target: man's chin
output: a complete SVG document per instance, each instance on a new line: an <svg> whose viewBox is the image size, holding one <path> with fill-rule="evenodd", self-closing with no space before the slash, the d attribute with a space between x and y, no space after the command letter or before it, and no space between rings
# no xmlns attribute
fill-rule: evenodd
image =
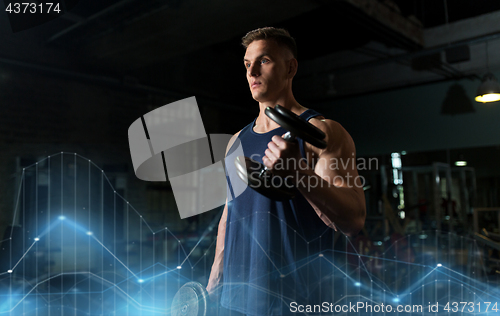
<svg viewBox="0 0 500 316"><path fill-rule="evenodd" d="M260 102L261 98L259 95L252 94L252 97L255 101Z"/></svg>
<svg viewBox="0 0 500 316"><path fill-rule="evenodd" d="M255 101L260 102L265 102L266 100L265 96L261 93L252 93L252 96Z"/></svg>

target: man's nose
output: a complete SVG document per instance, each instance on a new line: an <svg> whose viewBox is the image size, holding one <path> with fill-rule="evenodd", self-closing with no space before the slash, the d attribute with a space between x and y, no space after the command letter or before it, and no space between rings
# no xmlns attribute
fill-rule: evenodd
<svg viewBox="0 0 500 316"><path fill-rule="evenodd" d="M250 66L247 71L249 76L252 77L260 75L260 69L258 64L256 63Z"/></svg>

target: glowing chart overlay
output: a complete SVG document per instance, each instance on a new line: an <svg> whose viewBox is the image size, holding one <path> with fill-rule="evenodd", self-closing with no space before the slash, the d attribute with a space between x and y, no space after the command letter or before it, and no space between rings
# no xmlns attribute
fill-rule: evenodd
<svg viewBox="0 0 500 316"><path fill-rule="evenodd" d="M16 192L14 217L1 243L0 254L0 315L169 315L171 302L176 291L186 282L199 281L206 286L214 253L218 217L214 212L214 217L201 232L194 234L174 230L161 223L150 222L124 198L124 189L115 189L117 181L88 159L73 153L60 153L47 157L23 169ZM352 310L342 311L340 307L360 304L371 305L373 310L359 309L355 313L370 315L377 314L376 306L384 304L386 313L425 315L448 315L456 311L465 314L494 315L500 311L500 292L498 288L498 273L490 270L488 261L492 251L470 238L449 233L428 231L401 237L376 244L367 239L352 239L339 234L333 249L315 253L294 265L294 269L313 269L323 276L320 284L308 284L310 295L330 304L332 312L308 311L307 301L296 302L297 314L312 315L350 314ZM285 276L293 271L271 261L269 275ZM297 231L293 238L309 243ZM408 310L409 306L421 306L421 310ZM397 311L397 306L404 306L405 310ZM272 261L272 255L265 255Z"/></svg>

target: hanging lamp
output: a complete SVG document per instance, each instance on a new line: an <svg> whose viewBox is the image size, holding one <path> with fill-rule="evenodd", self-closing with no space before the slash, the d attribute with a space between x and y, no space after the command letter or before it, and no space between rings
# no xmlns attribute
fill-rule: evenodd
<svg viewBox="0 0 500 316"><path fill-rule="evenodd" d="M488 45L488 41L486 41L485 50L486 48L486 61L488 72L484 76L480 85L478 88L475 99L478 102L486 103L491 102L500 101L500 85L497 80L495 76L490 72L489 67L489 58Z"/></svg>
<svg viewBox="0 0 500 316"><path fill-rule="evenodd" d="M475 99L477 102L481 102L483 103L499 101L500 99L500 85L495 76L490 72L484 75L482 82L478 88Z"/></svg>

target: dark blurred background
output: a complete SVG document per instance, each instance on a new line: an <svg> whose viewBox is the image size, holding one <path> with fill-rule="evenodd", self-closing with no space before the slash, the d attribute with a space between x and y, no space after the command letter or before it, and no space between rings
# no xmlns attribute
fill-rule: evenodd
<svg viewBox="0 0 500 316"><path fill-rule="evenodd" d="M356 142L358 162L365 158L367 165L357 165L364 177L368 216L363 235L379 246L393 234L417 234L429 230L451 232L470 237L483 228L494 234L500 233L497 225L500 188L500 103L477 103L474 99L484 73L500 74L500 2L484 0L342 0L244 1L146 0L100 1L80 0L71 10L44 24L14 32L5 13L0 14L0 240L10 239L14 227L23 233L27 226L16 211L24 168L59 152L79 153L105 172L111 184L144 218L155 232L167 226L181 241L201 235L211 223L216 223L220 208L186 220L180 220L169 182L143 182L134 176L128 144L128 128L132 122L149 111L182 98L196 96L207 134L219 133L234 134L257 116L258 107L248 91L242 59L245 50L240 44L241 37L254 28L265 26L285 27L298 43L299 70L294 81L294 93L299 102L341 123ZM488 225L473 227L474 211L478 208L489 208ZM123 244L126 221L122 215L114 242ZM71 172L78 163L63 159L57 162ZM168 262L166 245L155 260ZM206 250L215 238L214 231L207 235ZM120 203L117 211L125 214L126 203ZM167 242L164 235L157 242Z"/></svg>

